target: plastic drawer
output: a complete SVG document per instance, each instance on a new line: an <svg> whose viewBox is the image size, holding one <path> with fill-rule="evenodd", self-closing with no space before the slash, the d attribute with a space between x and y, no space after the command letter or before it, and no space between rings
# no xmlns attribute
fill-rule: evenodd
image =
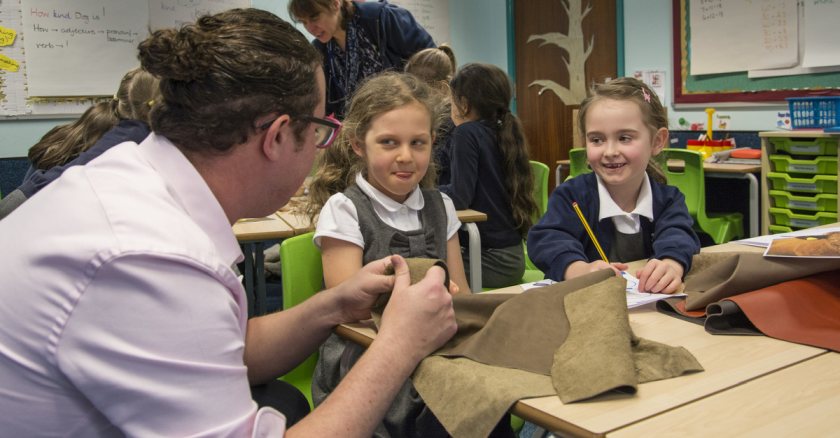
<svg viewBox="0 0 840 438"><path fill-rule="evenodd" d="M781 225L796 228L807 228L830 224L837 222L837 212L818 212L812 215L808 214L795 213L788 209L776 208L770 207L769 212L775 225Z"/></svg>
<svg viewBox="0 0 840 438"><path fill-rule="evenodd" d="M780 190L792 192L825 193L836 194L838 189L837 182L837 176L822 175L818 175L808 178L803 178L793 177L785 173L769 172L767 175L773 190Z"/></svg>
<svg viewBox="0 0 840 438"><path fill-rule="evenodd" d="M789 138L785 137L783 138L769 138L768 140L774 145L777 152L782 151L792 155L807 155L812 156L823 155L838 156L838 140L835 138L819 138L811 139Z"/></svg>
<svg viewBox="0 0 840 438"><path fill-rule="evenodd" d="M786 226L778 225L770 225L768 226L769 232L770 234L774 234L787 233L794 231L792 228Z"/></svg>
<svg viewBox="0 0 840 438"><path fill-rule="evenodd" d="M770 190L768 193L773 202L773 206L779 208L784 208L796 210L821 211L826 212L837 212L838 195L832 194L819 194L811 196L799 195L795 195L789 192L777 190Z"/></svg>
<svg viewBox="0 0 840 438"><path fill-rule="evenodd" d="M795 159L787 155L770 155L769 160L773 163L774 171L781 172L807 174L820 174L837 175L837 168L838 158L835 156L820 156L813 159Z"/></svg>

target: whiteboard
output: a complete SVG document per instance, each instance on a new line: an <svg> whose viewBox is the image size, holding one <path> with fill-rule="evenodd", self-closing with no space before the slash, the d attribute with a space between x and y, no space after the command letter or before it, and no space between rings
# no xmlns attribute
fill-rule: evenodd
<svg viewBox="0 0 840 438"><path fill-rule="evenodd" d="M430 34L437 45L448 43L451 47L449 13L449 0L390 0L390 3L398 5L410 11L414 17L426 30Z"/></svg>
<svg viewBox="0 0 840 438"><path fill-rule="evenodd" d="M178 28L185 24L194 22L199 17L233 8L243 8L250 7L251 3L250 0L149 0L149 24L152 30L156 30L166 28Z"/></svg>
<svg viewBox="0 0 840 438"><path fill-rule="evenodd" d="M798 63L798 25L797 2L788 0L702 0L690 2L689 15L691 34L690 75L698 75L745 71L752 69L768 69L792 67Z"/></svg>
<svg viewBox="0 0 840 438"><path fill-rule="evenodd" d="M95 101L114 94L123 75L129 70L139 65L136 46L148 35L148 28L177 27L207 13L213 13L235 7L249 7L251 0L0 0L0 116L17 117L80 114Z"/></svg>
<svg viewBox="0 0 840 438"><path fill-rule="evenodd" d="M134 0L76 0L69 2L62 0L22 0L22 22L25 35L23 40L27 67L28 96L82 96L113 95L123 74L138 65L136 46L148 36L148 5Z"/></svg>

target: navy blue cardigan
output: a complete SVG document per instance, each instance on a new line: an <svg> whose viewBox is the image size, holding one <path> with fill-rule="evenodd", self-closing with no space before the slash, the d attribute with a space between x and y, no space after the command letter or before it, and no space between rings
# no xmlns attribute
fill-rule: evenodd
<svg viewBox="0 0 840 438"><path fill-rule="evenodd" d="M425 48L436 47L432 38L427 32L414 18L409 11L393 4L369 1L364 3L353 2L358 22L379 50L381 62L385 70L391 69L401 71L408 59L415 53ZM343 114L346 97L343 90L338 85L337 81L332 79L333 73L327 57L327 45L315 39L311 42L322 54L325 75L327 84L326 99L326 113Z"/></svg>
<svg viewBox="0 0 840 438"><path fill-rule="evenodd" d="M137 120L121 120L117 125L107 132L91 147L69 162L46 170L34 170L19 188L27 198L32 196L62 175L64 171L71 167L86 164L112 147L123 142L131 141L139 144L150 134L149 126L144 122Z"/></svg>
<svg viewBox="0 0 840 438"><path fill-rule="evenodd" d="M487 214L487 221L477 223L483 248L504 248L521 244L522 238L517 229L513 216L511 196L505 184L507 179L502 166L502 153L498 145L497 134L492 122L482 121L470 121L457 126L452 132L450 153L451 157L450 183L440 186L439 190L451 197L457 210L474 209ZM466 246L465 235L460 236L462 245Z"/></svg>
<svg viewBox="0 0 840 438"><path fill-rule="evenodd" d="M609 253L615 229L612 219L598 220L600 205L596 176L593 172L573 178L557 187L549 198L547 212L530 231L527 238L528 256L547 277L557 281L562 281L568 265L577 260L590 262L600 258L595 247L572 207L572 202L577 201L583 214L605 252ZM700 251L700 242L693 228L693 220L688 212L683 194L675 187L661 184L651 179L651 189L653 200L653 222L641 216L641 227L647 256L658 259L669 258L681 263L686 273L691 269L692 256Z"/></svg>

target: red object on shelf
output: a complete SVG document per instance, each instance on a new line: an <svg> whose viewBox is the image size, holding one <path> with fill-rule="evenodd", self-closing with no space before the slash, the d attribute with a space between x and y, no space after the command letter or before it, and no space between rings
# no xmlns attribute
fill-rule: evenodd
<svg viewBox="0 0 840 438"><path fill-rule="evenodd" d="M739 149L731 152L730 156L731 158L746 159L757 159L761 158L761 149Z"/></svg>

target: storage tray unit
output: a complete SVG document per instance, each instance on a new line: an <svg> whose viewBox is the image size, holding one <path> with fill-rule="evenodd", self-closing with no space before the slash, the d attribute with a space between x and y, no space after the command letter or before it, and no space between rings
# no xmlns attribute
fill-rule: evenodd
<svg viewBox="0 0 840 438"><path fill-rule="evenodd" d="M807 228L831 224L837 221L837 212L819 212L812 214L795 213L788 209L770 207L769 212L772 217L775 224L796 228Z"/></svg>
<svg viewBox="0 0 840 438"><path fill-rule="evenodd" d="M818 156L812 159L796 159L788 155L770 155L769 158L776 172L781 172L807 174L820 174L837 175L837 166L838 160L836 156Z"/></svg>
<svg viewBox="0 0 840 438"><path fill-rule="evenodd" d="M828 156L838 156L837 139L829 138L810 138L806 139L798 138L770 138L769 140L774 147L776 152L783 152L792 155L796 155L819 156L823 155Z"/></svg>
<svg viewBox="0 0 840 438"><path fill-rule="evenodd" d="M829 224L837 222L840 203L838 192L838 149L840 149L840 136L818 131L795 131L763 132L758 134L762 141L762 203L763 233L776 233Z"/></svg>
<svg viewBox="0 0 840 438"><path fill-rule="evenodd" d="M825 193L836 194L838 190L837 181L837 176L821 175L815 175L812 177L794 177L786 173L772 172L768 172L767 176L773 189L794 192L817 193Z"/></svg>
<svg viewBox="0 0 840 438"><path fill-rule="evenodd" d="M780 208L785 208L795 210L837 212L838 208L838 196L834 194L800 195L796 195L786 191L776 190L770 190L769 195L772 200L772 206Z"/></svg>

